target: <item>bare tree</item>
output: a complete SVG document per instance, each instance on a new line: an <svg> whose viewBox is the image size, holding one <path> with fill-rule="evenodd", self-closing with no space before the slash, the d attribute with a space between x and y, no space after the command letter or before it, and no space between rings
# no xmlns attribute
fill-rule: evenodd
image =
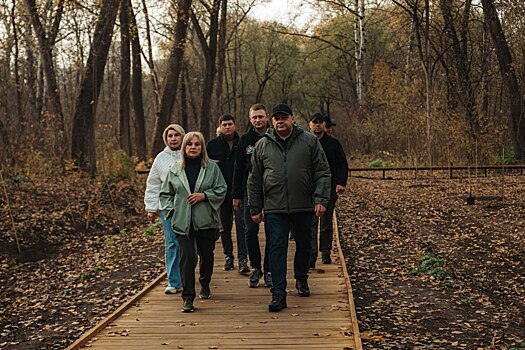
<svg viewBox="0 0 525 350"><path fill-rule="evenodd" d="M145 129L145 119L142 88L142 73L141 52L140 41L137 29L137 25L135 15L133 9L131 0L129 0L130 20L131 49L132 51L132 84L131 89L133 105L135 120L134 124L136 153L140 161L147 160L147 151Z"/></svg>
<svg viewBox="0 0 525 350"><path fill-rule="evenodd" d="M130 38L129 11L130 7L129 0L122 0L120 8L120 34L121 38L120 51L120 89L119 102L120 106L119 111L119 140L121 149L129 156L132 154L131 145L130 118L130 82L131 76Z"/></svg>
<svg viewBox="0 0 525 350"><path fill-rule="evenodd" d="M160 110L158 117L155 124L153 146L150 153L151 157L153 157L162 150L163 146L162 134L163 130L169 123L176 97L180 75L182 70L185 44L189 18L189 14L192 0L179 0L177 14L177 22L175 28L175 36L173 45L168 62L168 70L162 96Z"/></svg>
<svg viewBox="0 0 525 350"><path fill-rule="evenodd" d="M510 102L510 124L512 127L512 136L514 145L514 149L517 159L525 159L525 123L523 109L524 102L523 99L523 93L519 85L514 66L512 55L510 50L496 9L493 0L481 0L485 21L488 27L497 56L503 81L509 94Z"/></svg>
<svg viewBox="0 0 525 350"><path fill-rule="evenodd" d="M201 46L205 61L205 67L200 114L199 120L200 124L200 130L207 140L211 136L210 129L211 101L213 94L216 71L216 63L218 39L219 21L219 12L221 0L213 0L211 5L204 2L202 2L209 14L209 24L206 36L194 12L191 12L191 20Z"/></svg>
<svg viewBox="0 0 525 350"><path fill-rule="evenodd" d="M92 44L83 76L78 97L77 96L73 121L72 142L72 154L73 158L83 171L88 171L91 176L96 175L96 143L95 137L96 111L109 49L111 44L113 32L113 28L119 8L119 0L104 0L101 8L95 28Z"/></svg>
<svg viewBox="0 0 525 350"><path fill-rule="evenodd" d="M57 141L55 147L55 153L59 155L61 160L65 158L66 147L65 126L58 82L53 60L53 50L59 30L65 0L59 0L56 6L54 18L49 32L46 31L40 19L36 5L35 0L25 0L26 7L37 36L42 63L45 76L46 88L47 95L45 112L47 119L51 120L57 136Z"/></svg>

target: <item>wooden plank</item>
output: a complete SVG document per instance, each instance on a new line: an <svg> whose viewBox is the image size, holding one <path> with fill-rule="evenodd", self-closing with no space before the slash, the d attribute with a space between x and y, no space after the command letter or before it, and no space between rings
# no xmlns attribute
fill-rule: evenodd
<svg viewBox="0 0 525 350"><path fill-rule="evenodd" d="M339 260L344 263L340 247L334 250L340 256L333 256L334 263L310 270L309 283L312 292L309 298L299 298L295 289L293 275L293 253L296 245L291 240L288 255L288 308L278 313L270 313L267 306L271 299L270 289L261 285L257 288L248 288L248 277L241 275L236 271L222 271L222 248L219 241L216 250L216 264L211 285L213 298L206 300L195 299L196 312L192 313L179 312L182 301L180 294L172 295L163 294L165 279L157 279L151 288L126 306L125 310L119 313L119 317L105 320L103 327L98 326L82 344L94 349L157 349L165 345L169 348L198 349L216 348L221 349L359 349L356 339L360 342L356 318L352 320L352 305L349 301L348 285L344 282L346 268L338 264ZM264 246L264 233L260 232L261 245ZM76 345L68 349L76 349L80 347L77 340Z"/></svg>

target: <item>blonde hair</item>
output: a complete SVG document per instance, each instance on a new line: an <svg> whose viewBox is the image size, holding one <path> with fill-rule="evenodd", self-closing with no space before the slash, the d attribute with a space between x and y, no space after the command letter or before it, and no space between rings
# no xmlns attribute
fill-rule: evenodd
<svg viewBox="0 0 525 350"><path fill-rule="evenodd" d="M184 129L178 124L169 124L164 130L162 136L164 142L166 146L168 146L167 137L168 132L169 130L173 130L177 132L181 135L181 136L183 139L186 133Z"/></svg>
<svg viewBox="0 0 525 350"><path fill-rule="evenodd" d="M197 137L200 142L202 147L201 156L201 164L204 165L210 161L207 153L205 141L203 134L200 132L194 131L186 133L183 139L181 147L181 153L182 153L180 161L180 168L183 169L185 168L186 147L190 140Z"/></svg>

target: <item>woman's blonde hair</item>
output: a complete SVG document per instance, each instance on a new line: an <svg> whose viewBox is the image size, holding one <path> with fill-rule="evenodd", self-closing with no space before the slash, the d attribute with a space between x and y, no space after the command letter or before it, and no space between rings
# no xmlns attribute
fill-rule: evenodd
<svg viewBox="0 0 525 350"><path fill-rule="evenodd" d="M186 133L184 129L178 124L169 124L164 130L162 136L164 142L166 146L168 146L167 137L168 132L169 130L173 130L177 132L181 135L182 139L184 137Z"/></svg>
<svg viewBox="0 0 525 350"><path fill-rule="evenodd" d="M181 151L182 155L180 161L180 168L183 169L185 168L186 147L190 140L197 137L202 146L201 157L201 164L204 165L210 161L207 153L205 141L203 134L200 132L195 131L191 131L186 134L183 139L181 147Z"/></svg>

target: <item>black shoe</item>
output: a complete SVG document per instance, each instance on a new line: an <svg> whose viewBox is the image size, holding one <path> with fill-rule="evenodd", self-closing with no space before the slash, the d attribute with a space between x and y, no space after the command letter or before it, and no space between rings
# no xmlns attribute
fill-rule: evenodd
<svg viewBox="0 0 525 350"><path fill-rule="evenodd" d="M271 303L268 305L270 313L271 312L278 312L282 310L283 309L287 308L286 300L286 296L280 295L274 295L273 294Z"/></svg>
<svg viewBox="0 0 525 350"><path fill-rule="evenodd" d="M298 295L302 297L309 297L310 295L310 290L308 285L307 280L297 280L296 283L296 288L298 292Z"/></svg>
<svg viewBox="0 0 525 350"><path fill-rule="evenodd" d="M272 275L271 272L265 272L264 275L264 283L265 287L272 287L273 285Z"/></svg>
<svg viewBox="0 0 525 350"><path fill-rule="evenodd" d="M181 311L184 312L192 312L194 311L193 300L191 299L184 299L183 302L183 306L182 304Z"/></svg>
<svg viewBox="0 0 525 350"><path fill-rule="evenodd" d="M249 278L249 287L251 288L255 288L259 286L259 283L260 279L262 276L263 275L261 270L257 268L255 268L252 272Z"/></svg>
<svg viewBox="0 0 525 350"><path fill-rule="evenodd" d="M322 263L325 264L331 264L332 262L330 255L330 251L323 251L322 254Z"/></svg>
<svg viewBox="0 0 525 350"><path fill-rule="evenodd" d="M208 285L207 287L202 286L199 295L200 300L201 299L210 299L211 297L211 291Z"/></svg>
<svg viewBox="0 0 525 350"><path fill-rule="evenodd" d="M223 269L227 271L233 270L234 268L234 259L235 258L227 256L225 262L224 267Z"/></svg>
<svg viewBox="0 0 525 350"><path fill-rule="evenodd" d="M309 263L309 267L310 269L314 269L315 267L317 258L312 256L311 255Z"/></svg>
<svg viewBox="0 0 525 350"><path fill-rule="evenodd" d="M246 259L243 259L239 260L239 273L245 275L249 274L250 273L250 269L248 266L247 261Z"/></svg>

